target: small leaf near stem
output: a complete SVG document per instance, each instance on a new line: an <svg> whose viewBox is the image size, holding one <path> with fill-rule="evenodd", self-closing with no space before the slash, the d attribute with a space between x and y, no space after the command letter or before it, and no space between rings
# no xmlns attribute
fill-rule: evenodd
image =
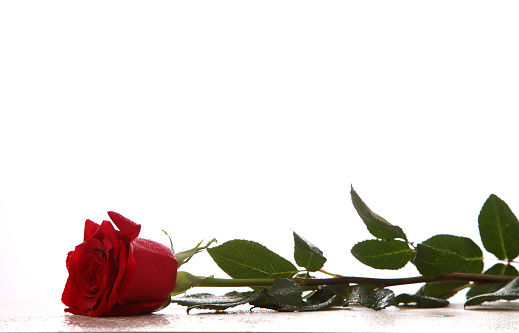
<svg viewBox="0 0 519 333"><path fill-rule="evenodd" d="M323 266L327 259L324 256L322 251L314 245L305 239L300 236L295 232L293 232L294 240L294 257L297 265L303 267L312 272L320 270Z"/></svg>
<svg viewBox="0 0 519 333"><path fill-rule="evenodd" d="M372 211L363 201L351 186L351 194L352 202L356 210L368 229L371 234L379 239L389 240L390 239L400 238L407 242L407 238L405 234L401 228L390 223L386 220L377 214Z"/></svg>

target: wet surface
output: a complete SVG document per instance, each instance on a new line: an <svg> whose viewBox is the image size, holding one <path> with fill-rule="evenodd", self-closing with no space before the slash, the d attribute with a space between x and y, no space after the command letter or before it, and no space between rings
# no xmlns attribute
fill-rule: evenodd
<svg viewBox="0 0 519 333"><path fill-rule="evenodd" d="M0 331L26 331L38 332L61 331L180 331L201 332L205 331L308 332L437 332L469 331L474 332L487 331L515 331L519 329L519 305L514 303L491 304L465 311L461 305L454 304L446 308L434 309L421 309L392 307L381 311L370 310L362 307L356 307L314 312L276 312L268 310L255 309L251 312L249 306L241 306L223 313L217 313L209 311L193 310L188 315L184 308L173 305L156 314L127 317L93 318L85 316L65 314L60 303L46 304L34 302L2 302L0 310Z"/></svg>

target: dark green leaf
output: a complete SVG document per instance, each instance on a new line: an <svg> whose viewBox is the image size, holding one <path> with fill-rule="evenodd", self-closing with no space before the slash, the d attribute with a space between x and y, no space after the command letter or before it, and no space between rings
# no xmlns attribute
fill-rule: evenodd
<svg viewBox="0 0 519 333"><path fill-rule="evenodd" d="M395 296L393 292L389 289L375 290L361 286L354 286L351 296L345 305L359 304L375 310L380 310L385 308L394 304L394 300Z"/></svg>
<svg viewBox="0 0 519 333"><path fill-rule="evenodd" d="M478 295L492 293L498 290L506 285L506 282L501 284L491 284L477 285L473 287L468 291L466 295L467 299L469 299ZM499 263L493 266L484 272L485 275L512 276L518 276L519 272L512 266Z"/></svg>
<svg viewBox="0 0 519 333"><path fill-rule="evenodd" d="M256 292L234 292L228 293L223 296L215 296L215 295L206 293L194 294L172 299L172 302L184 306L188 306L188 313L191 309L196 308L216 310L224 310L228 308L254 301L259 297L262 291Z"/></svg>
<svg viewBox="0 0 519 333"><path fill-rule="evenodd" d="M454 272L481 273L483 266L482 257L482 253L478 246L470 239L463 237L448 235L437 235L417 245L415 258L413 262L422 275L429 277L433 277Z"/></svg>
<svg viewBox="0 0 519 333"><path fill-rule="evenodd" d="M273 309L279 311L314 311L323 309L335 304L334 302L337 292L322 293L310 298L306 301L303 300L302 295L302 288L294 281L286 279L276 279L271 289L264 289L260 297L250 302L250 304L259 307Z"/></svg>
<svg viewBox="0 0 519 333"><path fill-rule="evenodd" d="M441 281L439 282L430 282L425 284L418 290L416 294L420 296L432 297L437 298L443 299L447 299L453 296L458 292L463 289L467 288L470 284L465 282L449 281Z"/></svg>
<svg viewBox="0 0 519 333"><path fill-rule="evenodd" d="M484 264L483 261L483 253L477 244L469 238L451 235L441 234L432 237L422 243L431 247L438 249L450 251L459 255L467 261L466 266L458 268L457 272L480 274L482 272Z"/></svg>
<svg viewBox="0 0 519 333"><path fill-rule="evenodd" d="M416 254L413 262L422 275L430 278L449 273L455 272L466 265L467 261L459 255L453 252L436 248L423 244L418 244L416 250Z"/></svg>
<svg viewBox="0 0 519 333"><path fill-rule="evenodd" d="M278 304L289 306L293 306L299 308L303 305L302 298L302 290L301 286L294 281L286 279L276 279L273 284L271 289L266 290L266 294L271 298Z"/></svg>
<svg viewBox="0 0 519 333"><path fill-rule="evenodd" d="M490 302L500 300L505 300L509 301L519 299L519 278L516 278L508 284L502 288L495 292L481 295L471 298L465 303L464 307L470 306L479 305L485 302Z"/></svg>
<svg viewBox="0 0 519 333"><path fill-rule="evenodd" d="M171 301L183 306L188 306L188 311L194 308L217 310L224 310L231 307L248 303L254 306L272 309L280 311L295 311L306 310L302 298L302 289L296 282L286 279L275 279L271 289L262 289L255 292L234 292L228 293L223 296L217 296L210 294L196 294L174 299ZM324 306L321 304L315 304L307 307L309 311L313 306L316 310L319 305Z"/></svg>
<svg viewBox="0 0 519 333"><path fill-rule="evenodd" d="M208 249L208 252L220 268L230 276L235 279L242 278L290 278L297 274L298 270L292 263L258 243L245 240L232 240L213 248Z"/></svg>
<svg viewBox="0 0 519 333"><path fill-rule="evenodd" d="M309 306L316 306L321 305L328 302L333 298L333 305L342 305L343 301L350 297L348 290L349 284L345 284L343 285L327 285L323 286L318 290L313 292L306 300L305 304Z"/></svg>
<svg viewBox="0 0 519 333"><path fill-rule="evenodd" d="M391 239L400 238L407 241L407 237L401 228L397 226L393 225L383 218L372 211L362 200L354 190L351 186L351 196L353 204L359 215L365 224L371 234L379 239Z"/></svg>
<svg viewBox="0 0 519 333"><path fill-rule="evenodd" d="M519 222L517 218L510 209L508 205L493 193L486 201L481 210L478 218L480 235L483 245L487 251L495 255L498 259L505 260L512 260L519 255L519 226Z"/></svg>
<svg viewBox="0 0 519 333"><path fill-rule="evenodd" d="M378 269L398 269L403 267L413 258L413 251L411 250L406 242L398 240L389 240L385 241L381 240L365 240L355 245L351 250L353 256L366 265Z"/></svg>
<svg viewBox="0 0 519 333"><path fill-rule="evenodd" d="M296 262L299 266L304 267L309 271L317 271L321 269L326 261L322 251L314 245L298 235L297 233L293 232L294 240L294 257Z"/></svg>
<svg viewBox="0 0 519 333"><path fill-rule="evenodd" d="M438 308L445 307L449 305L449 301L439 298L424 296L413 294L399 294L395 299L395 304L401 304L401 303L405 304L416 303L416 308Z"/></svg>

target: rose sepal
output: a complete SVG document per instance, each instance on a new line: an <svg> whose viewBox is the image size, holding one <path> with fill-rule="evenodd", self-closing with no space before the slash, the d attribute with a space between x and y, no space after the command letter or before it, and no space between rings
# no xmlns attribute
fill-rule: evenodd
<svg viewBox="0 0 519 333"><path fill-rule="evenodd" d="M208 279L213 278L213 276L206 277L200 276L196 276L190 273L183 271L177 271L177 277L175 287L170 296L175 296L181 294L190 289L196 287L200 285Z"/></svg>
<svg viewBox="0 0 519 333"><path fill-rule="evenodd" d="M171 249L175 256L178 262L178 267L179 267L188 262L193 256L202 251L206 249L213 243L217 242L215 238L211 240L205 245L201 245L203 242L203 240L198 243L194 248L180 252L176 253L174 250L173 243L170 236L168 234L165 230L162 230L166 235L169 238L170 244Z"/></svg>

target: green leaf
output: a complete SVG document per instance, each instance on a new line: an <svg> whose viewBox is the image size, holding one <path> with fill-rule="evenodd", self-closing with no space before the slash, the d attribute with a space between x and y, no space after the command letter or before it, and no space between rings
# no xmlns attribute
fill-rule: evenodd
<svg viewBox="0 0 519 333"><path fill-rule="evenodd" d="M422 275L429 277L433 277L454 272L462 272L480 274L483 268L483 255L481 249L469 238L450 235L436 235L417 245L415 258L413 262Z"/></svg>
<svg viewBox="0 0 519 333"><path fill-rule="evenodd" d="M187 312L194 308L217 310L221 311L228 308L252 302L261 296L262 291L256 292L238 292L234 291L226 294L223 296L216 296L212 294L204 293L194 294L172 299L172 302L184 306L188 307Z"/></svg>
<svg viewBox="0 0 519 333"><path fill-rule="evenodd" d="M481 295L471 298L465 303L464 307L470 306L479 305L485 302L490 302L500 300L505 300L509 301L519 299L519 278L515 278L515 279L506 285L502 288L495 292Z"/></svg>
<svg viewBox="0 0 519 333"><path fill-rule="evenodd" d="M317 271L321 269L326 261L322 251L314 245L298 235L297 233L293 232L294 240L294 257L297 265L304 267L309 271Z"/></svg>
<svg viewBox="0 0 519 333"><path fill-rule="evenodd" d="M294 311L302 307L303 303L302 296L302 290L301 286L294 281L286 279L276 279L273 283L272 288L265 291L266 295L274 301L278 305L281 310L285 310Z"/></svg>
<svg viewBox="0 0 519 333"><path fill-rule="evenodd" d="M298 270L292 263L258 243L252 241L242 240L231 240L219 246L208 249L208 252L219 267L230 276L235 279L244 278L290 278L297 274Z"/></svg>
<svg viewBox="0 0 519 333"><path fill-rule="evenodd" d="M494 194L491 194L483 206L478 217L480 236L485 249L489 252L495 255L498 259L505 260L512 260L519 255L519 226L519 222L517 218L506 203Z"/></svg>
<svg viewBox="0 0 519 333"><path fill-rule="evenodd" d="M394 300L395 296L391 290L387 289L375 290L362 286L355 286L352 291L351 296L345 305L359 304L375 310L380 310L385 308L394 304Z"/></svg>
<svg viewBox="0 0 519 333"><path fill-rule="evenodd" d="M467 265L468 261L458 254L454 252L436 248L422 243L417 245L415 257L413 262L421 274L426 277L431 278L441 275L458 271Z"/></svg>
<svg viewBox="0 0 519 333"><path fill-rule="evenodd" d="M493 284L477 285L473 287L468 291L466 295L467 299L469 299L478 295L492 293L498 290L506 285L506 282L501 284ZM499 263L493 266L484 272L484 275L513 276L518 276L519 272L512 266Z"/></svg>
<svg viewBox="0 0 519 333"><path fill-rule="evenodd" d="M396 296L395 300L395 304L400 304L402 303L407 305L411 303L415 303L417 308L438 308L445 307L449 305L449 301L439 298L424 296L413 294L408 294L404 293Z"/></svg>
<svg viewBox="0 0 519 333"><path fill-rule="evenodd" d="M432 237L421 243L437 249L446 250L457 254L464 258L467 262L465 266L458 268L457 272L471 273L478 274L482 272L484 266L483 259L483 253L477 244L469 238L451 235L441 234Z"/></svg>
<svg viewBox="0 0 519 333"><path fill-rule="evenodd" d="M354 190L351 186L351 196L353 204L359 215L365 224L368 230L371 234L379 239L390 239L401 238L407 242L407 238L405 234L401 228L397 226L393 225L383 218L372 211L370 209L362 200Z"/></svg>
<svg viewBox="0 0 519 333"><path fill-rule="evenodd" d="M406 242L398 240L389 240L385 241L381 240L365 240L355 245L351 250L353 256L366 265L378 269L399 269L405 266L413 257L413 251L411 250Z"/></svg>

